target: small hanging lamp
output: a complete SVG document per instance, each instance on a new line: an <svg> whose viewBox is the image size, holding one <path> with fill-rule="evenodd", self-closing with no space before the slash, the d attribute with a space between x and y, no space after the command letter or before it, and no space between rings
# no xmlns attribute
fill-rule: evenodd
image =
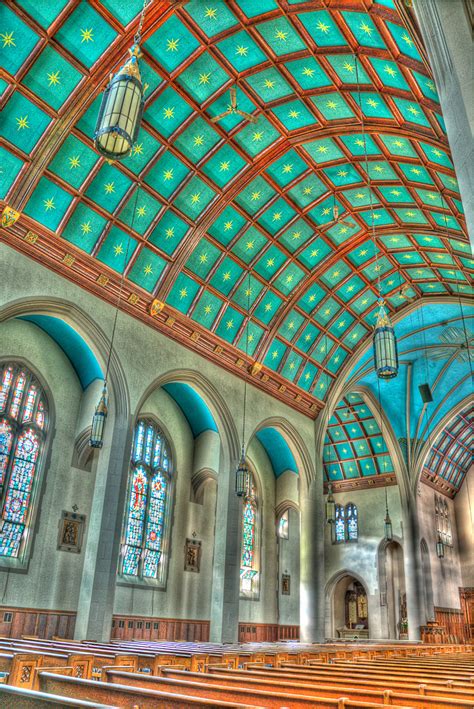
<svg viewBox="0 0 474 709"><path fill-rule="evenodd" d="M385 309L385 304L383 298L378 299L379 311L373 337L375 370L377 375L380 379L390 379L396 377L398 373L398 357L397 344L394 330L388 315Z"/></svg>
<svg viewBox="0 0 474 709"><path fill-rule="evenodd" d="M384 524L384 537L386 542L390 542L393 541L393 535L392 524L388 508L388 502L387 489L385 486L386 513Z"/></svg>
<svg viewBox="0 0 474 709"><path fill-rule="evenodd" d="M335 522L335 501L333 495L332 489L332 485L333 484L329 483L328 488L328 494L325 505L325 514L327 523L332 524Z"/></svg>
<svg viewBox="0 0 474 709"><path fill-rule="evenodd" d="M108 412L107 403L107 388L105 380L100 399L95 411L92 422L91 433L89 443L90 447L97 448L102 448L103 444L103 435L106 417Z"/></svg>
<svg viewBox="0 0 474 709"><path fill-rule="evenodd" d="M119 160L128 156L138 136L144 103L144 91L138 64L138 59L141 55L139 44L141 36L145 10L150 0L145 0L142 9L138 30L135 36L133 46L129 50L130 58L119 70L115 76L111 76L109 83L103 94L96 125L94 137L94 144L99 153L111 160Z"/></svg>
<svg viewBox="0 0 474 709"><path fill-rule="evenodd" d="M243 497L248 494L249 486L249 472L245 460L245 454L243 446L242 448L241 457L236 471L235 480L235 492L238 497Z"/></svg>
<svg viewBox="0 0 474 709"><path fill-rule="evenodd" d="M436 550L438 558L444 558L444 544L441 538L441 536L438 532L438 537L436 545Z"/></svg>

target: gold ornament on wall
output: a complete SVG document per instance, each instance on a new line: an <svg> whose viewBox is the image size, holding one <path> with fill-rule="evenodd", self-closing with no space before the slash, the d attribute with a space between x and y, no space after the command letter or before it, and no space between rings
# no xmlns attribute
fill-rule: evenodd
<svg viewBox="0 0 474 709"><path fill-rule="evenodd" d="M6 205L2 213L2 227L9 228L14 225L19 218L21 213Z"/></svg>

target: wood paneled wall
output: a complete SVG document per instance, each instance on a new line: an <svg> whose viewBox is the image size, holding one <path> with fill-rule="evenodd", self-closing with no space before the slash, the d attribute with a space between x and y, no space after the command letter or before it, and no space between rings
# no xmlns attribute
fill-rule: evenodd
<svg viewBox="0 0 474 709"><path fill-rule="evenodd" d="M73 638L76 616L75 612L52 610L33 609L29 608L19 608L0 606L0 636L9 637L20 637L24 635L36 636L42 638L50 639L54 636L69 639Z"/></svg>
<svg viewBox="0 0 474 709"><path fill-rule="evenodd" d="M444 628L445 633L444 633L442 642L449 643L461 643L466 642L464 622L464 616L462 611L458 609L435 607L435 619L438 625Z"/></svg>
<svg viewBox="0 0 474 709"><path fill-rule="evenodd" d="M135 616L113 615L111 639L121 639L130 640L134 639L157 640L205 642L209 640L209 621L174 619L151 617Z"/></svg>
<svg viewBox="0 0 474 709"><path fill-rule="evenodd" d="M264 624L248 623L239 623L239 642L275 642L281 640L286 640L290 639L299 640L299 626L293 625Z"/></svg>
<svg viewBox="0 0 474 709"><path fill-rule="evenodd" d="M472 642L474 639L474 587L465 587L459 589L460 595L461 608L464 618L465 633L466 637L466 642Z"/></svg>

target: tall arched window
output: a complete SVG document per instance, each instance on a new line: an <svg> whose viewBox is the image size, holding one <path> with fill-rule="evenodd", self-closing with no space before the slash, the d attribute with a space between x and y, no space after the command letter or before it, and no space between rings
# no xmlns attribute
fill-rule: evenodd
<svg viewBox="0 0 474 709"><path fill-rule="evenodd" d="M136 426L132 451L124 529L121 572L125 576L136 578L164 580L165 570L165 558L167 550L167 537L171 495L171 466L168 442L156 424L150 420L140 419Z"/></svg>
<svg viewBox="0 0 474 709"><path fill-rule="evenodd" d="M356 506L352 503L348 503L346 506L346 517L347 541L358 541L358 511Z"/></svg>
<svg viewBox="0 0 474 709"><path fill-rule="evenodd" d="M257 595L259 586L258 581L258 564L257 541L258 507L256 488L252 477L248 496L247 494L243 499L242 526L242 540L241 557L240 580L240 593L245 597Z"/></svg>
<svg viewBox="0 0 474 709"><path fill-rule="evenodd" d="M345 541L345 510L344 505L336 504L335 515L335 533L334 541L337 543L341 543Z"/></svg>
<svg viewBox="0 0 474 709"><path fill-rule="evenodd" d="M18 558L22 553L26 539L31 510L32 494L44 445L47 420L47 409L45 397L37 380L27 368L13 364L6 364L1 369L0 414L0 507L1 511L0 530L0 556Z"/></svg>

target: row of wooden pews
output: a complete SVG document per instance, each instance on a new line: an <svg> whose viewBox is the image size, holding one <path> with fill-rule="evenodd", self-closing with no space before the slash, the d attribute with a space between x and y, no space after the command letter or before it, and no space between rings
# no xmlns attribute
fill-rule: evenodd
<svg viewBox="0 0 474 709"><path fill-rule="evenodd" d="M474 655L472 646L432 646L413 643L385 643L304 645L299 643L222 645L209 643L185 643L130 641L115 641L107 643L46 640L24 637L17 639L0 639L0 671L4 676L4 683L0 685L0 706L11 707L81 706L142 708L147 707L292 707L374 708L383 706L446 709L456 707L474 709Z"/></svg>

